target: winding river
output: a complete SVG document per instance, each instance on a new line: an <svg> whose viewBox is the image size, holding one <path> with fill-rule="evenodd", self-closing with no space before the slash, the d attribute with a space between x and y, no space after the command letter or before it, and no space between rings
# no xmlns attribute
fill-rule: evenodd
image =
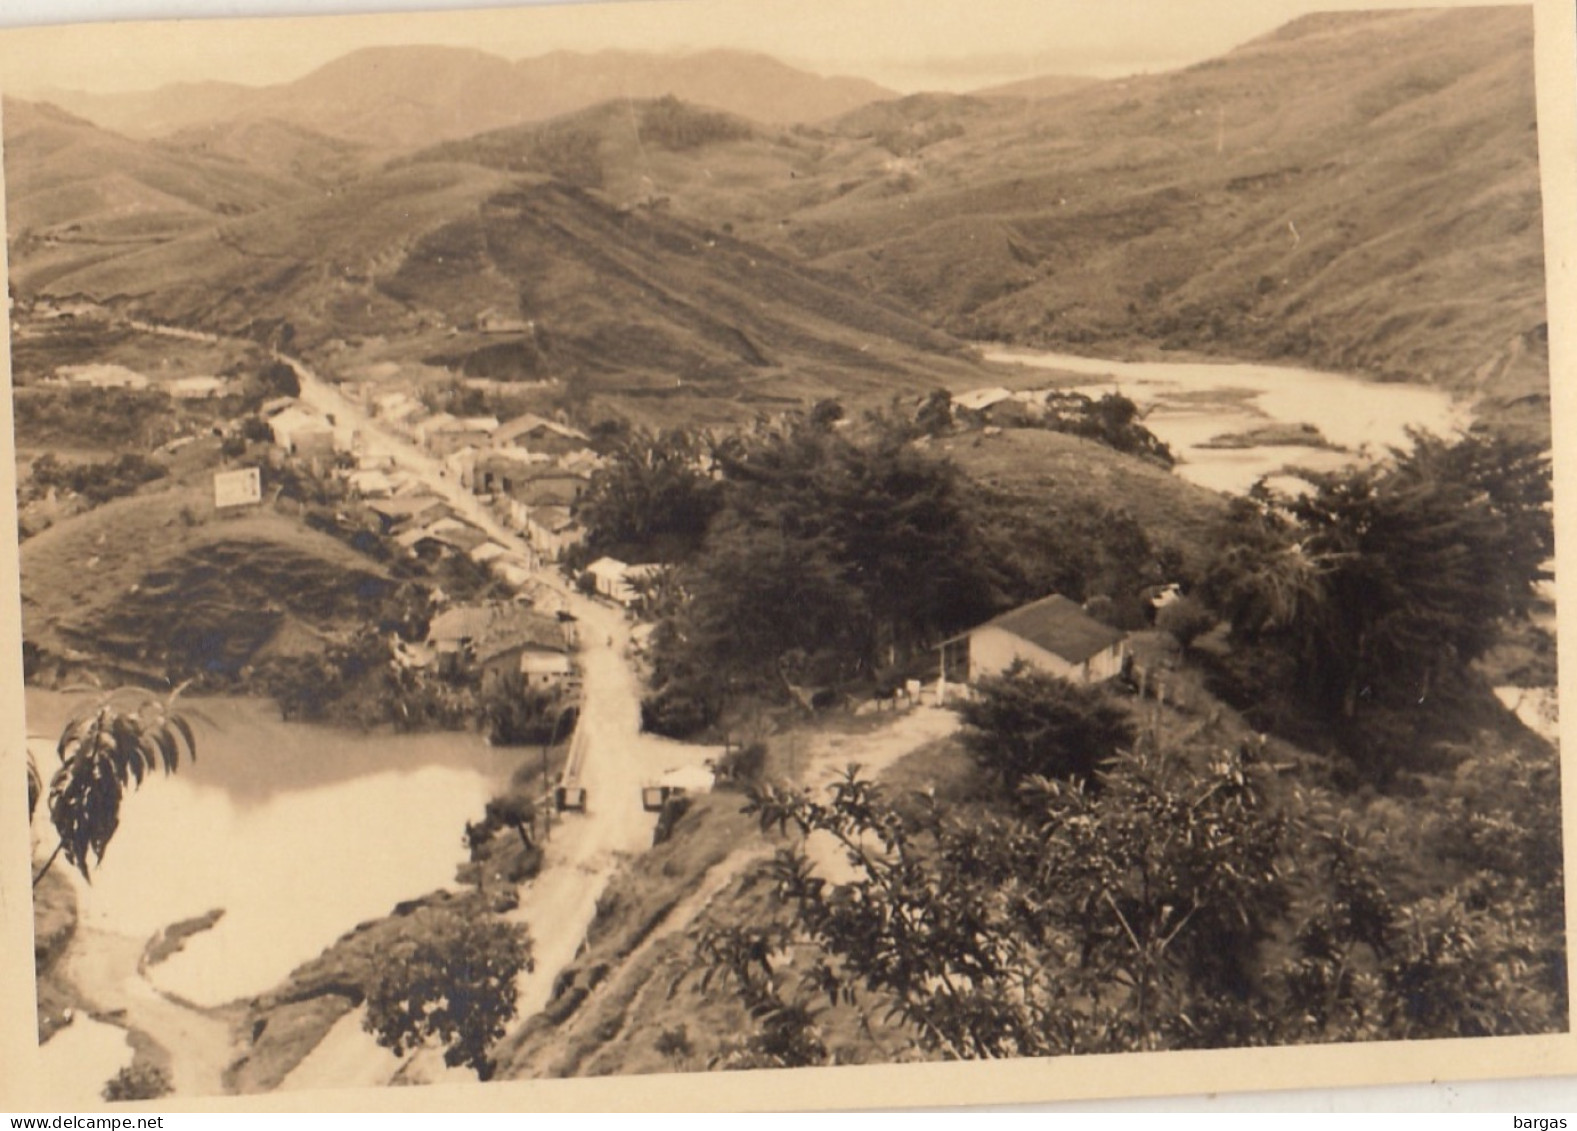
<svg viewBox="0 0 1577 1131"><path fill-rule="evenodd" d="M1366 448L1379 453L1388 446L1405 444L1408 426L1447 436L1471 423L1470 406L1439 390L1425 386L1378 382L1341 374L1260 364L1186 361L1122 362L1049 352L989 347L982 352L987 360L1091 379L1058 386L1094 396L1115 390L1131 398L1143 410L1145 426L1170 446L1178 459L1177 474L1204 487L1237 493L1288 465L1328 471L1358 459ZM1241 447L1206 447L1219 437L1240 437L1269 425L1313 425L1332 447L1291 444L1247 444Z"/></svg>

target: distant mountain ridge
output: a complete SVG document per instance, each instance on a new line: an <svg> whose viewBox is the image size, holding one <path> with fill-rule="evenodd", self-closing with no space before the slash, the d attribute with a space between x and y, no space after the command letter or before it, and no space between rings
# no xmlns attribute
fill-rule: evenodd
<svg viewBox="0 0 1577 1131"><path fill-rule="evenodd" d="M221 122L276 120L345 141L391 150L449 140L515 124L543 120L614 99L670 95L765 123L780 124L828 119L875 100L893 97L893 92L862 78L817 76L761 54L720 49L680 55L611 51L590 54L560 51L513 62L478 50L431 46L368 47L349 53L292 82L256 88L224 83L181 84L148 91L116 95L52 90L48 100L74 114L129 137L156 138Z"/></svg>
<svg viewBox="0 0 1577 1131"><path fill-rule="evenodd" d="M960 338L1118 355L1177 349L1240 360L1265 359L1443 386L1548 432L1548 363L1531 15L1526 8L1395 10L1307 17L1219 57L1170 73L1076 85L1049 80L1016 93L926 94L870 101L786 130L708 100L606 95L614 76L627 92L654 79L619 53L529 60L555 97L508 109L514 124L453 136L520 82L520 66L476 52L381 49L347 56L224 121L140 144L48 107L7 114L12 285L18 293L98 296L167 320L244 333L290 318L305 339L461 330L489 307L547 326L549 346L509 361L525 376L588 373L603 387L656 388L662 377L706 375L715 390L835 387L839 371L887 387L954 368ZM737 89L739 67L801 89L792 67L722 52L695 74ZM434 342L428 353L491 369L465 350ZM603 101L529 122L591 90ZM382 129L387 149L343 140ZM882 373L880 339L904 340ZM413 66L433 79L407 98ZM429 131L401 152L389 139Z"/></svg>

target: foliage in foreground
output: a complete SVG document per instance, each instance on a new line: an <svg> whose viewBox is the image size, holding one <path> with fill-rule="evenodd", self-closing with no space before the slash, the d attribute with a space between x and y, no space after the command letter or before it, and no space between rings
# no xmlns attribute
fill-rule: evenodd
<svg viewBox="0 0 1577 1131"><path fill-rule="evenodd" d="M35 887L60 854L88 880L91 866L100 864L119 825L121 803L128 789L136 789L157 770L172 774L184 755L190 760L196 757L195 734L186 718L173 710L173 701L132 689L124 689L98 699L67 721L56 749L60 764L48 786L48 812L60 842L32 880ZM37 768L29 775L30 807L42 796Z"/></svg>
<svg viewBox="0 0 1577 1131"><path fill-rule="evenodd" d="M822 1012L845 1007L898 1022L919 1055L950 1059L1550 1032L1565 1026L1563 920L1554 761L1549 751L1503 751L1439 786L1438 821L1398 810L1378 820L1283 781L1256 739L1232 745L1198 724L1166 742L1151 728L1098 772L1099 791L1081 782L1028 778L1018 814L987 816L928 797L897 805L851 770L824 801L782 786L756 791L750 807L764 825L794 835L771 869L782 911L774 921L705 929L698 941L700 984L729 983L754 1020L754 1030L713 1060L720 1067L794 1066L829 1062ZM839 843L852 870L845 882L829 880L807 859L800 839L815 834ZM1419 853L1451 861L1443 882L1421 884L1413 877ZM1455 823L1470 808L1475 817L1465 831Z"/></svg>
<svg viewBox="0 0 1577 1131"><path fill-rule="evenodd" d="M427 909L411 915L399 935L382 954L367 993L364 1028L398 1057L435 1041L443 1046L446 1065L472 1067L482 1080L490 1079L496 1067L488 1055L489 1047L502 1037L517 1011L516 976L532 968L529 939L523 926L494 919L474 919L451 911Z"/></svg>

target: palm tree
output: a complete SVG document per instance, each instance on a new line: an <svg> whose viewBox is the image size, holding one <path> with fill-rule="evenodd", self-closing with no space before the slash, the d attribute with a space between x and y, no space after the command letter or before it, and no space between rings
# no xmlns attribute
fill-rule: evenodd
<svg viewBox="0 0 1577 1131"><path fill-rule="evenodd" d="M196 740L188 719L173 709L180 687L166 698L136 689L121 689L105 695L74 715L65 726L56 749L61 763L48 785L49 816L60 838L57 846L32 880L35 887L61 854L89 880L89 852L95 865L99 864L118 826L121 803L128 786L136 788L158 767L168 774L177 769L183 749L192 761L196 758ZM43 783L35 765L29 768L30 807L36 805Z"/></svg>

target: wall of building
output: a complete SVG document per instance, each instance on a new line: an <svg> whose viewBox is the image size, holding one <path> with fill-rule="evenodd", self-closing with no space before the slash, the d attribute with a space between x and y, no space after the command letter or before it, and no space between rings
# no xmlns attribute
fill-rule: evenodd
<svg viewBox="0 0 1577 1131"><path fill-rule="evenodd" d="M1023 660L1037 669L1076 682L1097 682L1120 675L1124 647L1119 643L1079 665L1070 664L1058 656L998 627L984 626L969 636L969 674L971 681L1004 672L1017 660Z"/></svg>

